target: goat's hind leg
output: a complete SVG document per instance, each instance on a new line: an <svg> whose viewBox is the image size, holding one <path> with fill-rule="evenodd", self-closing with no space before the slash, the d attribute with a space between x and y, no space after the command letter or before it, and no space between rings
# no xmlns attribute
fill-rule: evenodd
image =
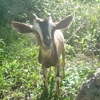
<svg viewBox="0 0 100 100"><path fill-rule="evenodd" d="M65 44L63 49L62 56L62 65L61 63L62 67L62 78L66 77L65 76L65 68L64 70L65 66L65 53L66 55L65 50L65 46L66 48Z"/></svg>
<svg viewBox="0 0 100 100"><path fill-rule="evenodd" d="M66 53L62 54L62 65L61 63L62 67L62 78L66 77L65 76L65 68L64 70L65 66L65 54Z"/></svg>
<svg viewBox="0 0 100 100"><path fill-rule="evenodd" d="M56 86L56 95L59 96L60 95L59 91L60 93L59 89L60 81L60 75L59 71L60 67L60 63L57 63L55 71L56 71L56 80L55 78Z"/></svg>

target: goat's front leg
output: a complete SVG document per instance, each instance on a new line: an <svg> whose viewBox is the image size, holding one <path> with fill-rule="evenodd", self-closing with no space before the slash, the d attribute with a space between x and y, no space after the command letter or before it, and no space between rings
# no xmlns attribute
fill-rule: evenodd
<svg viewBox="0 0 100 100"><path fill-rule="evenodd" d="M48 82L47 79L48 81L47 76L47 67L46 69L45 64L42 65L43 75L44 79L43 79L45 90L48 90Z"/></svg>
<svg viewBox="0 0 100 100"><path fill-rule="evenodd" d="M60 63L57 63L56 66L56 70L55 68L56 73L56 77L55 81L57 85L56 88L56 93L58 97L60 93L59 92L60 79L60 75L59 71L60 67Z"/></svg>

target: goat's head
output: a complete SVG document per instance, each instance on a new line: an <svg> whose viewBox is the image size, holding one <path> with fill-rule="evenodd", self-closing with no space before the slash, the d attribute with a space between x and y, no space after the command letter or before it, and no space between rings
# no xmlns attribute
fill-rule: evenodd
<svg viewBox="0 0 100 100"><path fill-rule="evenodd" d="M52 48L53 43L53 39L55 30L60 29L61 29L65 28L69 26L72 20L72 16L70 16L63 20L57 23L53 23L52 19L50 14L48 14L48 15L44 20L40 19L35 15L33 14L31 18L30 23L32 25L27 25L22 23L13 21L12 24L12 25L15 29L21 33L34 33L38 35L39 41L41 41L42 47L46 49L48 49Z"/></svg>

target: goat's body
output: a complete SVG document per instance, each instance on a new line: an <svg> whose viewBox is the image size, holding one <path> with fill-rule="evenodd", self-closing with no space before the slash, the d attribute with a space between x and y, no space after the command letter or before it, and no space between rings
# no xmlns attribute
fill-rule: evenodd
<svg viewBox="0 0 100 100"><path fill-rule="evenodd" d="M56 45L58 55L59 57L62 53L62 56L64 52L65 54L65 48L64 37L61 31L59 30L58 29L55 33L54 37L54 41Z"/></svg>
<svg viewBox="0 0 100 100"><path fill-rule="evenodd" d="M58 29L62 29L65 28L69 26L72 20L72 16L70 16L63 20L57 23L53 23L51 16L49 14L47 18L43 20L39 19L36 15L33 15L32 18L33 18L32 25L28 25L18 22L12 22L12 26L18 31L21 33L34 33L36 37L38 43L40 47L40 49L38 59L39 63L43 64L42 65L43 74L44 78L43 80L44 84L45 87L48 88L48 84L47 80L48 82L47 75L47 68L52 67L50 66L55 66L55 80L57 85L56 88L56 92L58 96L59 94L59 90L60 74L60 65L61 67L60 60L60 55L62 55L62 59L63 73L63 77L64 75L65 58L65 49L64 38L62 32Z"/></svg>
<svg viewBox="0 0 100 100"><path fill-rule="evenodd" d="M52 66L56 66L56 65L59 60L59 57L62 53L62 58L64 58L65 50L64 42L64 38L62 32L58 30L56 30L54 34L54 38L53 42L54 40L53 47L51 49L47 50L43 48L40 48L39 56L38 59L41 64L45 64L45 68L46 66L47 68Z"/></svg>
<svg viewBox="0 0 100 100"><path fill-rule="evenodd" d="M47 75L47 68L52 67L50 66L55 66L55 70L56 74L55 77L56 75L56 80L55 80L57 84L56 92L58 96L59 92L59 82L60 80L59 75L60 73L59 72L61 64L60 63L60 55L62 55L62 60L63 72L63 77L64 75L65 58L65 49L64 38L62 32L58 30L57 29L54 33L54 35L53 42L54 40L52 48L47 50L41 47L40 50L38 58L40 64L41 62L42 66L44 79L44 84L46 88L48 88Z"/></svg>

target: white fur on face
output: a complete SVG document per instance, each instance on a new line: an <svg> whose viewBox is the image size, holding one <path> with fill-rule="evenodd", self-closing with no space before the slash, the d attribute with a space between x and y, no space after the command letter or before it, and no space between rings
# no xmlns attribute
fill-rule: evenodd
<svg viewBox="0 0 100 100"><path fill-rule="evenodd" d="M51 19L50 19L48 23L48 29L50 38L52 39L52 30L54 26L54 24Z"/></svg>
<svg viewBox="0 0 100 100"><path fill-rule="evenodd" d="M38 33L40 37L41 41L43 41L43 38L41 29L38 23L36 22L33 26L33 27Z"/></svg>

